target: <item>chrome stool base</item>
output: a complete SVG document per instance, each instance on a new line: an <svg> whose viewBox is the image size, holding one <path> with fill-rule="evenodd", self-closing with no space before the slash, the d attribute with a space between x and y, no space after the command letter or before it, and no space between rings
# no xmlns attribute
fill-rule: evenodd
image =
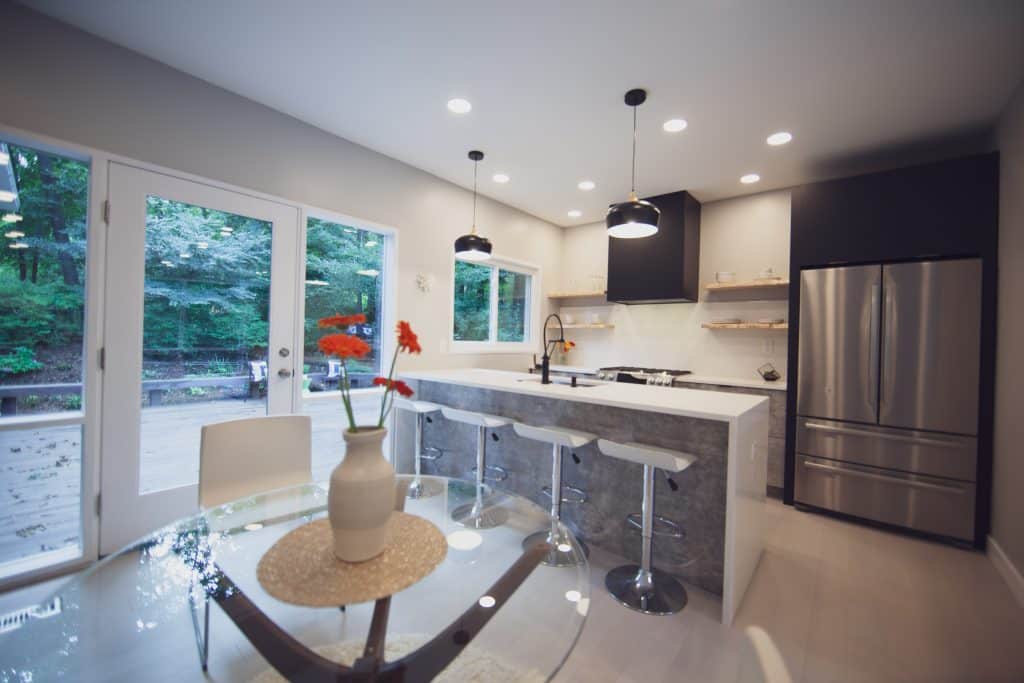
<svg viewBox="0 0 1024 683"><path fill-rule="evenodd" d="M639 612L654 615L670 615L681 611L687 604L687 592L680 582L672 576L654 568L646 575L638 564L620 566L608 572L605 578L605 587L623 605Z"/></svg>
<svg viewBox="0 0 1024 683"><path fill-rule="evenodd" d="M408 486L407 499L421 499L433 497L440 494L444 491L444 487L442 483L431 478L422 479L416 478Z"/></svg>
<svg viewBox="0 0 1024 683"><path fill-rule="evenodd" d="M508 512L504 508L496 507L481 507L476 503L466 503L454 509L451 514L451 519L456 523L462 526L479 530L493 528L503 525L508 519Z"/></svg>
<svg viewBox="0 0 1024 683"><path fill-rule="evenodd" d="M522 541L522 547L525 551L540 543L548 543L553 548L541 562L547 566L561 567L578 566L581 562L580 555L573 551L571 542L561 539L553 539L550 530L542 530L531 534ZM583 557L589 557L589 549L581 539L575 539L578 548ZM569 550L559 550L559 546L567 545L571 546Z"/></svg>

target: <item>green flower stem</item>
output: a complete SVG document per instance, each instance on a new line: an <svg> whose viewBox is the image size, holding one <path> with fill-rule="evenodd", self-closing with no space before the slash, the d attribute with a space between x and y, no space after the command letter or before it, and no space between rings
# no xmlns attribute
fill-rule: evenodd
<svg viewBox="0 0 1024 683"><path fill-rule="evenodd" d="M343 380L341 384L341 391L343 403L349 422L351 432L357 432L357 427L351 403L351 397L350 393L351 389L350 384L348 368L346 361L342 358L341 360L343 373Z"/></svg>
<svg viewBox="0 0 1024 683"><path fill-rule="evenodd" d="M396 345L395 350L387 379L384 395L382 399L380 416L378 424L378 428L383 428L386 417L390 409L387 406L389 393L394 392L391 386L392 379L396 364L398 355L401 349L400 345ZM392 401L393 404L393 396Z"/></svg>

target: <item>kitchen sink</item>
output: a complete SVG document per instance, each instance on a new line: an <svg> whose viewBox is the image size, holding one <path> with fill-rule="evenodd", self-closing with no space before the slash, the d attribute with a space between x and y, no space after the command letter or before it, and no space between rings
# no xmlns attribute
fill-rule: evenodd
<svg viewBox="0 0 1024 683"><path fill-rule="evenodd" d="M549 378L552 384L557 384L565 386L573 386L570 377L554 376ZM600 386L606 383L602 382L583 380L577 379L576 388L580 388ZM523 378L516 380L520 382L529 382L540 383L542 378L539 376L534 377Z"/></svg>

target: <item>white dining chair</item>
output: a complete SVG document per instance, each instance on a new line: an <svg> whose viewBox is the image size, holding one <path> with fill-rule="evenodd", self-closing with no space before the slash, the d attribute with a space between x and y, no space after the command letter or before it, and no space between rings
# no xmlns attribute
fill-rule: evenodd
<svg viewBox="0 0 1024 683"><path fill-rule="evenodd" d="M744 631L744 639L740 663L740 670L736 683L794 683L783 658L771 636L763 628L756 626L749 626Z"/></svg>
<svg viewBox="0 0 1024 683"><path fill-rule="evenodd" d="M289 415L241 419L205 425L201 429L198 499L200 508L207 509L234 500L263 492L312 482L311 431L311 417L302 415ZM194 572L189 586L188 595L202 671L207 671L209 648L209 595L202 591L201 600L196 587L200 577ZM200 626L198 611L201 603L203 614Z"/></svg>
<svg viewBox="0 0 1024 683"><path fill-rule="evenodd" d="M199 502L200 508L209 508L240 498L266 491L312 482L311 417L302 415L247 418L202 426L200 449Z"/></svg>

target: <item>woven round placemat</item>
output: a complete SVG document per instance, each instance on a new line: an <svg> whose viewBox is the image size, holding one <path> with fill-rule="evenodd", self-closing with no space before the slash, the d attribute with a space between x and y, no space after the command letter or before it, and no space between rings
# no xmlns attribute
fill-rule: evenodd
<svg viewBox="0 0 1024 683"><path fill-rule="evenodd" d="M371 601L395 594L427 576L446 557L447 543L443 534L434 524L418 516L396 511L391 516L390 543L380 555L364 562L352 563L340 560L333 553L333 537L328 519L320 519L293 530L277 541L263 556L257 565L257 577L262 587L272 596L284 602L311 607L339 606Z"/></svg>

